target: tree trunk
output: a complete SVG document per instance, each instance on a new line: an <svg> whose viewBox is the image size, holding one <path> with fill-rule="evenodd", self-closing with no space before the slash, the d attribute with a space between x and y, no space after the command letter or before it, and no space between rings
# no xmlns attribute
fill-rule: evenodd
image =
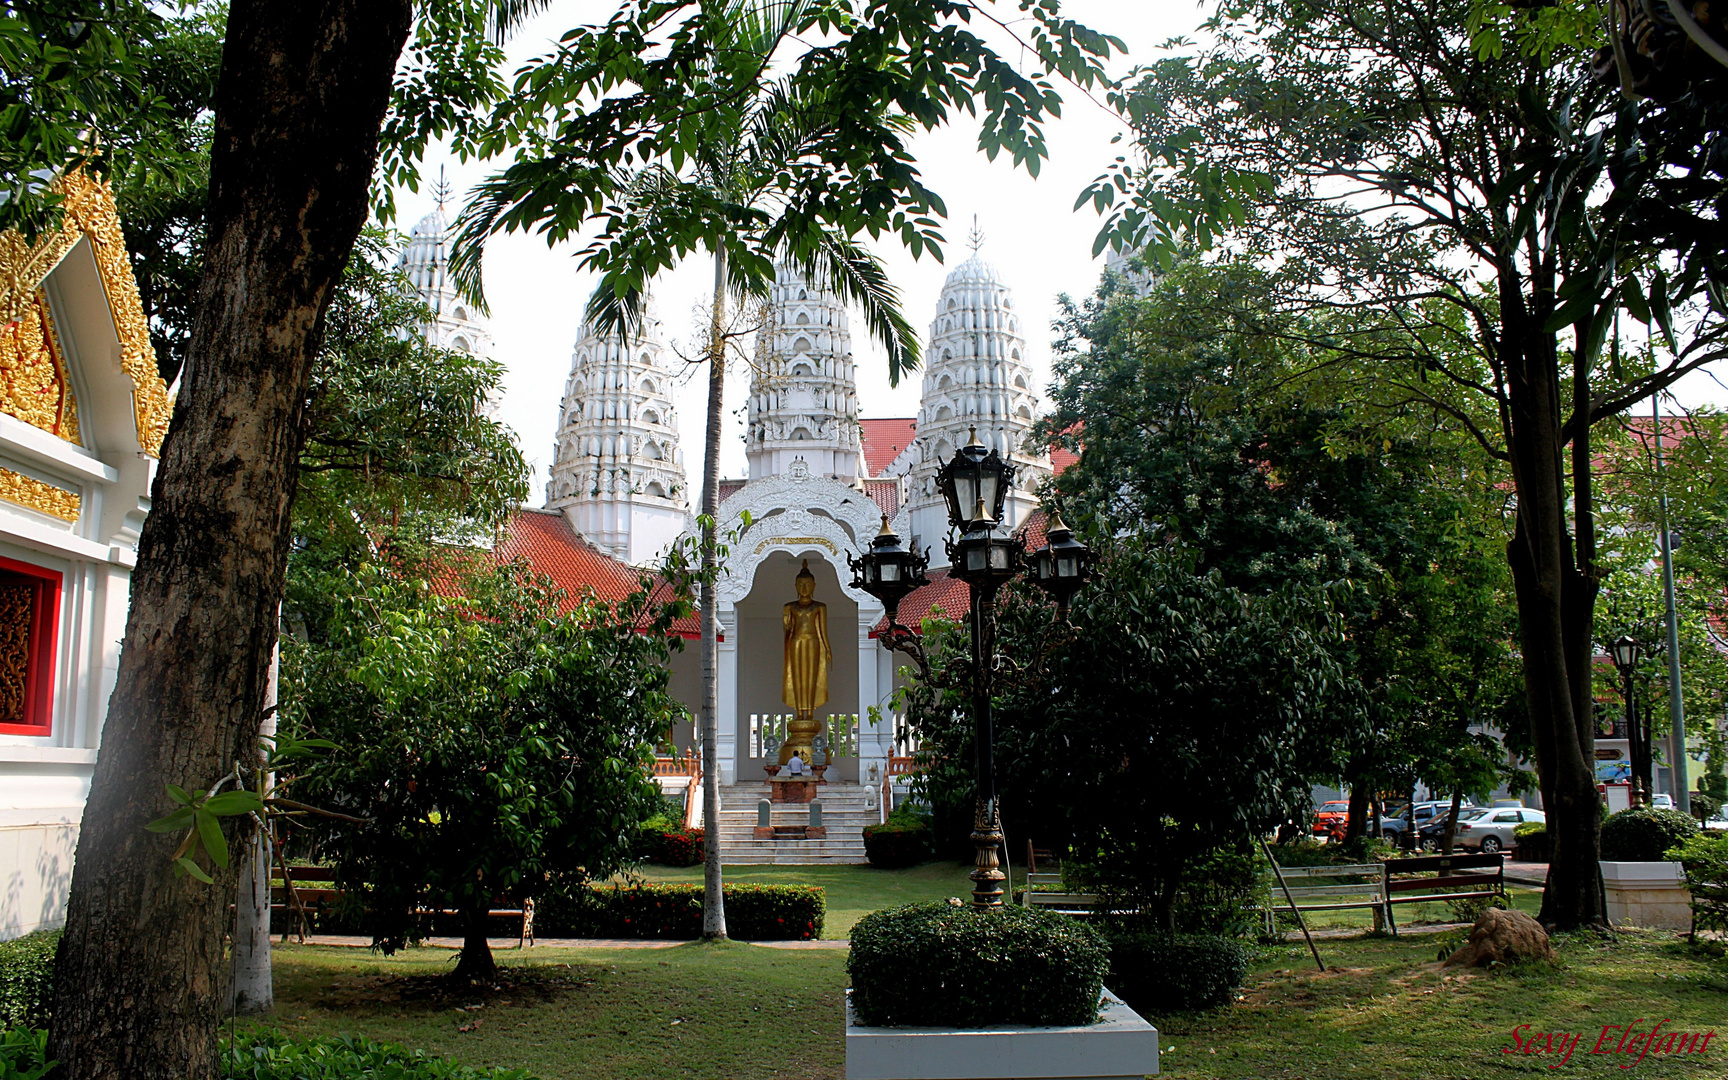
<svg viewBox="0 0 1728 1080"><path fill-rule="evenodd" d="M702 732L704 820L704 876L703 937L711 939L727 938L724 904L719 808L718 731L718 663L717 554L719 458L724 417L725 331L728 274L726 249L722 244L714 251L714 287L708 348L709 390L700 511L702 694Z"/></svg>
<svg viewBox="0 0 1728 1080"><path fill-rule="evenodd" d="M271 836L267 828L253 828L242 859L236 897L236 915L230 966L230 1010L237 1015L267 1014L273 1010L273 979L270 937L270 887L273 849ZM280 647L279 641L272 652L267 682L260 736L273 736L276 732L276 709L278 702ZM265 784L273 783L273 777L265 777Z"/></svg>
<svg viewBox="0 0 1728 1080"><path fill-rule="evenodd" d="M164 784L205 789L255 749L280 600L311 364L321 342L324 311L367 213L367 194L394 69L412 17L407 0L332 0L290 5L238 0L231 5L216 103L205 261L186 370L141 538L123 649L80 836L63 942L58 954L50 1055L62 1063L65 1080L200 1080L215 1075L223 994L223 933L235 875L227 872L213 889L174 871L169 859L180 837L146 832L143 825L173 808Z"/></svg>
<svg viewBox="0 0 1728 1080"><path fill-rule="evenodd" d="M1461 805L1461 792L1455 790L1452 795L1446 822L1442 835L1440 846L1441 854L1450 855L1454 847L1457 822Z"/></svg>
<svg viewBox="0 0 1728 1080"><path fill-rule="evenodd" d="M458 983L488 985L496 981L497 968L488 940L490 904L482 904L464 912L464 944L451 978Z"/></svg>
<svg viewBox="0 0 1728 1080"><path fill-rule="evenodd" d="M1362 782L1353 782L1348 800L1345 835L1344 842L1348 844L1364 836L1367 829L1368 789Z"/></svg>
<svg viewBox="0 0 1728 1080"><path fill-rule="evenodd" d="M1508 550L1518 608L1526 695L1539 779L1554 849L1540 917L1545 924L1564 929L1602 922L1598 876L1599 826L1594 778L1594 720L1590 701L1591 625L1597 581L1578 566L1568 535L1568 504L1564 481L1563 408L1553 334L1541 331L1541 313L1526 310L1520 290L1501 284L1504 359L1509 369L1509 442L1518 504L1515 531ZM1579 438L1587 439L1588 413L1579 422Z"/></svg>

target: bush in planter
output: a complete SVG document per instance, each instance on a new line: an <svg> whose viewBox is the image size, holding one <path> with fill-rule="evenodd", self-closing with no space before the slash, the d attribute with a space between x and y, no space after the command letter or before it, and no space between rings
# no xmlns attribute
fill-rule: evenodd
<svg viewBox="0 0 1728 1080"><path fill-rule="evenodd" d="M1551 856L1551 843L1546 831L1546 823L1536 822L1526 822L1514 827L1514 858L1520 861L1547 862Z"/></svg>
<svg viewBox="0 0 1728 1080"><path fill-rule="evenodd" d="M1249 951L1240 943L1217 935L1130 931L1111 931L1108 987L1138 1012L1164 1012L1211 1008L1231 1003L1234 990L1247 980Z"/></svg>
<svg viewBox="0 0 1728 1080"><path fill-rule="evenodd" d="M932 831L922 823L903 824L891 821L865 827L863 833L867 858L872 866L887 869L905 868L923 863L933 857Z"/></svg>
<svg viewBox="0 0 1728 1080"><path fill-rule="evenodd" d="M1601 858L1605 861L1664 861L1668 850L1683 843L1699 831L1699 826L1690 816L1679 811L1646 807L1637 807L1610 815L1601 827Z"/></svg>
<svg viewBox="0 0 1728 1080"><path fill-rule="evenodd" d="M1095 1023L1109 958L1107 943L1097 932L1071 918L1042 910L1010 907L991 912L979 912L957 900L902 905L865 916L852 930L848 969L852 985L852 1006L860 1022L867 1025L972 1026L1004 1024L1071 1026Z"/></svg>
<svg viewBox="0 0 1728 1080"><path fill-rule="evenodd" d="M537 900L536 932L544 937L635 938L670 940L693 940L701 935L703 890L701 885L648 884L633 886L604 886L554 891ZM728 934L736 940L808 940L820 937L825 919L825 892L817 886L727 884L724 889Z"/></svg>
<svg viewBox="0 0 1728 1080"><path fill-rule="evenodd" d="M1666 853L1670 858L1682 864L1692 901L1694 930L1728 930L1728 884L1728 834L1702 832Z"/></svg>
<svg viewBox="0 0 1728 1080"><path fill-rule="evenodd" d="M0 943L0 1031L15 1028L47 1028L51 1001L54 959L61 935L61 930L36 931L15 940Z"/></svg>

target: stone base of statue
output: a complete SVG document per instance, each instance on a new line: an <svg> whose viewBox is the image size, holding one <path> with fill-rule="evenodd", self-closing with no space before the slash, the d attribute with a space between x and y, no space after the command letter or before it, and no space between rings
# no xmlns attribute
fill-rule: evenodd
<svg viewBox="0 0 1728 1080"><path fill-rule="evenodd" d="M820 781L813 775L797 777L779 775L768 778L771 802L798 804L809 803L817 797L817 786Z"/></svg>

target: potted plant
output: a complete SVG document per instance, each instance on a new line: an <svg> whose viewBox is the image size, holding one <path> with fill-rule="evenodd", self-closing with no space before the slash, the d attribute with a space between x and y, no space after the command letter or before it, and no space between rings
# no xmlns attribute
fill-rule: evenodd
<svg viewBox="0 0 1728 1080"><path fill-rule="evenodd" d="M1006 1080L1052 1080L1071 1077L1140 1078L1158 1071L1157 1030L1102 986L1109 967L1109 946L1099 934L1075 920L1046 911L1014 907L982 912L954 900L900 906L866 916L852 931L845 1027L848 1080L965 1080L984 1076Z"/></svg>
<svg viewBox="0 0 1728 1080"><path fill-rule="evenodd" d="M1697 822L1677 810L1637 807L1611 815L1603 824L1601 836L1601 870L1610 924L1687 929L1691 920L1690 897L1681 863L1666 858L1666 853L1699 832Z"/></svg>

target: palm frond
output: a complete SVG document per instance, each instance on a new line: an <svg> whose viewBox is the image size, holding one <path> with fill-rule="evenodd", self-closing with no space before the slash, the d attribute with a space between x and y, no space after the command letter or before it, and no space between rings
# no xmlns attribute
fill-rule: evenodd
<svg viewBox="0 0 1728 1080"><path fill-rule="evenodd" d="M854 239L832 231L818 229L807 245L789 245L787 260L811 281L833 292L842 302L859 306L870 335L887 349L890 383L897 386L902 376L917 369L921 361L921 348L917 333L905 315L898 288L892 284L881 261Z"/></svg>
<svg viewBox="0 0 1728 1080"><path fill-rule="evenodd" d="M501 46L509 34L519 27L529 18L550 6L552 0L492 0L489 14L495 42Z"/></svg>

